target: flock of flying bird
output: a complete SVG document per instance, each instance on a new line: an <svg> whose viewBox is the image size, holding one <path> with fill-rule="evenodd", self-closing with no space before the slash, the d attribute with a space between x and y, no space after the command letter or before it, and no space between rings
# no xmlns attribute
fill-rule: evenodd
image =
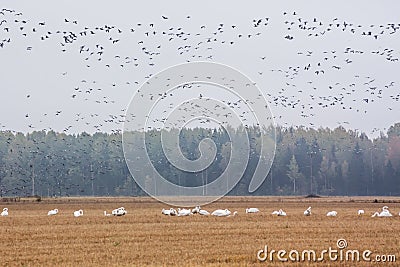
<svg viewBox="0 0 400 267"><path fill-rule="evenodd" d="M190 15L184 16L181 25L173 25L169 17L165 15L152 22L138 22L126 27L108 24L96 26L84 26L76 19L62 18L63 28L53 29L52 22L36 21L13 9L3 8L0 12L0 53L14 43L20 43L24 40L35 40L34 44L25 46L28 55L34 53L37 42L48 42L59 47L58 51L63 54L78 56L85 66L95 74L97 69L110 70L126 74L125 69L141 71L143 77L135 77L135 80L105 82L101 81L103 77L81 77L70 91L71 100L76 101L80 100L108 106L107 111L115 110L110 114L101 114L102 107L99 112L93 112L83 109L76 113L70 124L65 126L63 132L69 132L75 127L82 125L99 131L110 129L114 132L120 132L120 126L126 119L125 109L119 106L116 94L121 93L116 88L137 87L159 70L160 60L166 56L171 60L171 53L176 56L177 63L184 62L221 60L219 52L223 50L237 54L239 45L246 44L250 47L257 43L264 42L262 38L270 35L276 25L275 17L259 17L251 19L244 24L220 23L214 26L207 23L195 25ZM383 47L372 49L351 47L344 41L343 49L305 50L296 51L293 55L293 64L273 68L269 63L268 50L254 59L256 64L261 66L256 79L262 83L262 77L268 71L281 81L278 89L269 88L270 93L266 93L267 100L273 106L288 110L298 110L297 115L310 120L307 126L314 127L312 119L317 116L320 109L338 108L354 112L366 113L369 108L365 105L384 100L386 112L394 111L400 99L399 85L397 81L362 73L353 73L351 66L367 57L382 61L394 67L398 66L400 54L395 47ZM328 36L343 35L344 39L352 38L356 40L361 39L369 44L397 37L400 27L400 23L362 24L348 21L335 17L327 21L316 17L306 17L295 11L284 11L279 22L282 27L280 34L283 41L294 42L298 39L311 41L322 40ZM37 116L27 111L25 116L30 129L40 128ZM64 113L61 103L59 109L46 112L39 120L43 122L53 114L54 118L62 117ZM137 91L145 97L154 99L164 97ZM61 73L62 79L67 78L72 70L67 69ZM129 51L124 50L123 43L131 43ZM35 92L28 94L27 98L34 98ZM340 75L345 73L346 78L340 79ZM48 131L52 128L48 125L44 125ZM348 121L339 121L340 126ZM276 119L283 118L277 115Z"/></svg>
<svg viewBox="0 0 400 267"><path fill-rule="evenodd" d="M166 209L162 209L161 214L169 216L188 216L196 214L207 216L209 215L219 217L229 217L237 215L239 213L236 211L232 212L228 209L219 209L215 210L211 213L206 210L201 208L200 206L196 206L196 207L192 209L180 208L176 209L172 208ZM107 213L107 211L103 211L105 216L122 216L127 214L127 210L123 207L119 207L121 208L114 209L111 213ZM381 212L376 212L370 217L390 217L394 216L390 213L388 206L384 206ZM281 216L287 216L287 213L281 209L271 212L272 215ZM258 213L261 211L257 208L246 208L245 213L247 214ZM52 210L48 211L47 215L52 216L56 215L60 212L57 208ZM74 217L78 217L83 216L83 210L81 209L73 212ZM325 215L328 217L336 217L338 213L334 211L330 211ZM303 214L306 216L311 216L311 206L305 210ZM3 208L3 211L1 212L1 216L8 216L9 214L8 208ZM361 209L356 214L360 216L365 214L365 210Z"/></svg>

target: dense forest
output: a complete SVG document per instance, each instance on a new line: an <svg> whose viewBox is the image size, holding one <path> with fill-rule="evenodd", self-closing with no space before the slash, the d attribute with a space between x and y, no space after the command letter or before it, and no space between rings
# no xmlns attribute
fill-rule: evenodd
<svg viewBox="0 0 400 267"><path fill-rule="evenodd" d="M366 134L340 127L333 129L312 129L300 127L292 128L276 127L276 151L273 165L264 182L252 195L305 195L309 194L328 195L400 195L400 122L390 127L387 133L381 133L380 137L371 140ZM0 135L0 196L28 196L32 195L47 196L108 196L125 195L132 196L145 195L144 191L136 184L129 171L124 158L122 144L122 135L117 133L110 134L104 133L67 135L62 133L39 131L25 134L2 131ZM215 130L196 129L184 129L179 135L182 153L190 159L198 157L198 144L205 136L209 136L215 143L218 149L216 160L207 170L209 181L216 178L223 170L226 159L224 146L228 141L225 131ZM151 147L148 151L156 168L164 177L168 177L175 183L187 186L194 186L204 184L204 173L178 173L163 155L162 147L159 142L151 142ZM230 191L229 195L248 195L248 185L251 179L253 168L257 163L257 149L250 156L248 167L239 183ZM157 136L158 132L153 132L151 136Z"/></svg>

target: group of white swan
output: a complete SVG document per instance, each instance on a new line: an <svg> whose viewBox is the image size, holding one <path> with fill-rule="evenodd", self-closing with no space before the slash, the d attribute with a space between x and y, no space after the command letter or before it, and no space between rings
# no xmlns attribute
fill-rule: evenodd
<svg viewBox="0 0 400 267"><path fill-rule="evenodd" d="M392 215L389 211L387 206L384 206L381 212L376 212L371 216L374 217L392 217ZM279 211L275 211L271 213L274 215L283 216L286 216L286 213L281 209ZM329 217L336 217L338 213L338 212L334 210L332 211L327 212L326 216ZM304 211L304 215L306 216L310 216L311 214L311 207L309 207ZM359 209L357 213L359 216L365 214L365 212L363 209ZM247 214L247 210L246 208L246 212ZM399 215L400 217L400 212Z"/></svg>
<svg viewBox="0 0 400 267"><path fill-rule="evenodd" d="M381 212L376 212L370 217L390 217L394 216L389 212L389 210L388 206L384 206ZM331 211L327 213L327 216L331 217L335 217L337 214L337 212L335 211ZM358 217L359 216L361 216L365 214L365 210L361 209L357 212ZM400 212L399 215L400 217Z"/></svg>
<svg viewBox="0 0 400 267"><path fill-rule="evenodd" d="M54 209L53 209L49 211L48 211L47 215L49 216L53 216L58 214L59 212L60 211L56 208ZM76 217L84 216L83 215L83 210L81 209L79 210L77 210L73 212L73 216Z"/></svg>
<svg viewBox="0 0 400 267"><path fill-rule="evenodd" d="M182 209L178 208L177 215L180 216L187 216L192 215L192 213L191 209L187 209L183 208Z"/></svg>
<svg viewBox="0 0 400 267"><path fill-rule="evenodd" d="M230 210L226 209L218 209L214 211L210 214L207 210L202 209L200 206L197 206L193 209L188 209L182 208L184 209L178 208L176 211L174 208L166 209L162 209L161 213L164 215L173 216L189 216L195 214L206 216L210 215L220 217L225 217L234 216L238 213L236 211L232 213Z"/></svg>
<svg viewBox="0 0 400 267"><path fill-rule="evenodd" d="M104 215L107 216L112 216L110 215L117 216L122 216L127 214L127 212L125 208L123 207L122 207L112 210L111 214L109 214L105 211L104 210ZM83 216L83 210L81 209L74 211L73 214L74 217L79 217ZM53 209L48 212L48 215L54 215L58 214L58 209Z"/></svg>
<svg viewBox="0 0 400 267"><path fill-rule="evenodd" d="M166 209L162 209L162 214L170 216L187 216L197 214L206 216L210 215L220 217L225 217L234 216L238 214L237 210L232 213L229 209L219 209L215 210L211 213L203 209L199 206L197 206L193 209L182 209L178 208L176 211L174 208ZM121 207L113 210L110 214L104 211L104 216L122 216L127 214L125 207ZM370 217L390 217L394 216L390 213L388 206L384 206L381 212L376 212ZM287 213L281 209L272 212L272 215L283 216L287 216ZM246 208L245 213L258 213L261 211L257 208ZM59 211L57 208L52 210L48 211L47 215L50 216L57 215ZM74 217L78 217L83 216L83 210L81 209L73 212ZM334 211L330 211L325 215L328 217L336 217L338 213ZM311 216L311 207L308 207L304 212L304 216ZM8 208L4 208L0 215L3 216L9 216ZM361 209L356 213L360 216L366 213Z"/></svg>
<svg viewBox="0 0 400 267"><path fill-rule="evenodd" d="M111 214L107 214L106 210L105 212L104 210L104 215L107 216L112 216L110 215L116 216L120 216L128 214L124 207L119 207L121 208L114 209ZM53 216L58 214L59 212L59 211L56 207L55 209L49 210L47 214L49 216ZM82 209L80 209L75 211L74 210L73 215L75 217L80 217L84 214ZM3 210L0 215L3 216L7 216L9 215L8 208L3 208Z"/></svg>
<svg viewBox="0 0 400 267"><path fill-rule="evenodd" d="M193 209L184 209L186 208L180 209L179 207L176 211L174 208L166 209L162 209L162 214L172 216L187 216L195 214L204 215L206 216L211 214L209 212L203 209L202 210L200 206L197 206Z"/></svg>
<svg viewBox="0 0 400 267"><path fill-rule="evenodd" d="M188 216L194 214L206 215L210 215L208 211L202 209L198 206L191 210L189 209L180 209L176 210L172 208L168 209L162 209L162 214L172 216ZM218 209L214 211L211 214L211 215L221 217L233 216L238 214L237 211L233 213L227 209ZM390 217L393 215L389 211L387 206L384 206L381 212L375 212L371 217ZM287 213L281 209L272 212L271 215L282 216L287 216ZM258 213L261 211L257 208L246 208L245 210L246 214L251 213ZM334 210L327 212L326 217L336 217L338 214L338 212ZM311 205L302 213L306 216L311 216ZM357 213L359 216L365 214L365 211L361 208ZM399 215L400 217L400 212Z"/></svg>

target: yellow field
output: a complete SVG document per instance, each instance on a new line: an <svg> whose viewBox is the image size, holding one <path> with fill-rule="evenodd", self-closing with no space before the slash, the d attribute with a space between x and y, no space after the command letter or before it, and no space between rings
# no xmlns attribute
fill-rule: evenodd
<svg viewBox="0 0 400 267"><path fill-rule="evenodd" d="M269 259L261 263L257 258L257 252L267 245L269 250L298 250L300 254L304 250L315 250L318 258L322 250L337 249L337 239L345 239L349 246L342 251L351 250L371 250L372 254L369 258L374 260L376 255L395 255L397 262L400 262L400 199L379 198L377 203L373 203L374 198L330 198L308 199L300 197L226 197L215 203L202 207L209 211L219 208L227 208L233 211L237 210L239 215L232 217L220 218L195 215L186 217L169 217L161 214L161 209L169 207L148 198L91 198L45 199L38 203L0 203L1 210L5 207L9 207L9 217L0 217L0 265L5 266L156 266L194 266L198 265L213 266L247 266L251 265L266 266L276 265L281 266L368 266L372 263L362 262L330 261L326 253L323 262L279 262L275 252L272 263ZM109 211L123 205L129 213L124 217L104 217L103 210ZM372 213L381 209L383 205L388 205L394 217L388 218L371 218ZM279 217L271 215L272 211L281 208L285 210L289 216ZM245 207L257 207L262 211L257 214L245 214ZM84 216L76 218L71 214L78 209L84 209ZM55 216L47 216L47 210L59 208L59 214ZM308 206L312 206L312 216L306 217L302 213ZM330 209L338 212L338 217L326 217L325 215ZM357 209L365 209L365 216L357 216ZM385 262L378 266L395 266L399 264Z"/></svg>

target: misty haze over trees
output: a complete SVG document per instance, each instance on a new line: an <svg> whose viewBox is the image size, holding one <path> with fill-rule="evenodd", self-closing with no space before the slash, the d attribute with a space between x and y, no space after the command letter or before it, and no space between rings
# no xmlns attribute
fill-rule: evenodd
<svg viewBox="0 0 400 267"><path fill-rule="evenodd" d="M400 195L400 123L397 123L378 138L371 140L364 134L342 128L330 129L286 128L276 127L276 152L274 162L266 180L252 195L305 195L309 194L330 195ZM118 195L141 196L146 194L135 182L128 170L123 154L121 134L96 133L92 135L85 133L74 135L42 131L25 134L2 131L0 135L0 196L28 196L33 194L43 196L114 196ZM160 174L175 184L186 186L198 186L215 180L224 170L228 162L230 153L228 148L229 138L225 131L196 128L183 130L179 135L182 153L191 160L199 158L198 143L206 137L213 139L217 148L217 157L207 170L194 174L178 170L170 164L163 153L160 140L160 132L154 131L148 132L147 149L149 157ZM261 139L256 132L249 128L250 145L250 154L248 166L241 180L228 195L248 195L248 186L258 160L257 142ZM151 173L147 173L148 186L154 186ZM236 134L241 134L243 130L236 130Z"/></svg>

